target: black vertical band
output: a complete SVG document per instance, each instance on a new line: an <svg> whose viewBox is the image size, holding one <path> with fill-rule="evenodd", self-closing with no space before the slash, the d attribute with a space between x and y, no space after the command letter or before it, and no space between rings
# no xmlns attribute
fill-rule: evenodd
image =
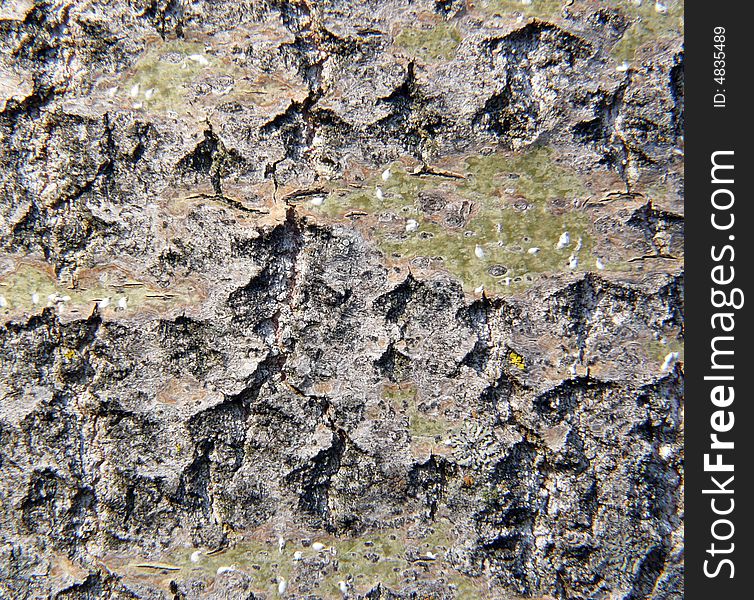
<svg viewBox="0 0 754 600"><path fill-rule="evenodd" d="M748 3L687 1L685 20L685 101L686 325L685 346L686 399L685 404L686 429L685 598L702 600L751 597L750 545L752 498L749 482L754 472L754 436L749 375L752 371L748 348L753 343L750 313L754 300L752 289L752 243L750 208L754 175L751 146L752 99L750 95L752 33L747 16Z"/></svg>

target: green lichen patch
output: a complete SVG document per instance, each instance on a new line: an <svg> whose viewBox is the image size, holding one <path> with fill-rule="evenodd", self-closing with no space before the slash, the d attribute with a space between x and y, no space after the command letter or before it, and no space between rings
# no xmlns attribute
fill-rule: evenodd
<svg viewBox="0 0 754 600"><path fill-rule="evenodd" d="M381 389L381 397L390 403L396 412L408 416L409 432L412 438L428 438L434 441L439 437L448 435L454 428L454 423L445 418L440 409L436 408L429 410L421 403L416 386L412 383L403 383L399 384L384 384Z"/></svg>
<svg viewBox="0 0 754 600"><path fill-rule="evenodd" d="M554 19L561 16L563 5L563 0L532 0L528 1L516 0L482 0L480 8L489 13L508 16L518 14L528 17L534 17L544 19Z"/></svg>
<svg viewBox="0 0 754 600"><path fill-rule="evenodd" d="M199 578L209 582L224 575L222 569L228 567L242 571L252 578L251 591L277 598L277 582L283 577L288 583L287 595L296 596L302 584L315 590L318 597L330 599L343 598L337 583L346 580L352 593L364 594L379 584L395 589L404 587L406 581L434 583L442 579L456 589L457 598L486 598L486 585L482 579L466 576L455 570L447 560L447 553L459 541L448 519L440 518L427 526L392 528L366 532L358 537L339 537L324 535L284 535L287 544L279 551L276 537L248 537L231 548L208 555L205 549L181 549L153 561L131 559L119 569L151 579L164 579L167 572L171 579ZM322 544L324 549L316 549L311 542Z"/></svg>
<svg viewBox="0 0 754 600"><path fill-rule="evenodd" d="M463 187L478 194L491 194L503 186L514 189L516 193L531 201L543 201L558 198L572 198L584 192L584 185L580 177L559 164L552 151L545 147L539 147L519 153L492 153L485 156L479 155L466 159L468 178Z"/></svg>
<svg viewBox="0 0 754 600"><path fill-rule="evenodd" d="M436 24L403 29L395 36L395 43L415 57L425 60L448 60L452 59L463 37L456 26L443 21Z"/></svg>
<svg viewBox="0 0 754 600"><path fill-rule="evenodd" d="M545 148L536 148L520 153L503 152L467 157L458 163L456 177L416 176L401 162L390 165L385 172L366 179L358 191L343 188L332 190L322 205L312 208L334 219L342 219L355 213L362 215L357 222L367 229L389 259L409 261L418 268L442 268L459 277L468 293L482 288L489 294L503 294L530 284L545 273L594 269L592 221L588 213L574 207L574 200L583 198L587 191L580 177L559 164L551 151ZM558 245L562 237L568 242Z"/></svg>
<svg viewBox="0 0 754 600"><path fill-rule="evenodd" d="M184 571L210 579L218 576L218 569L229 567L242 570L253 578L254 592L264 592L272 594L277 590L276 577L283 577L287 580L291 580L295 567L295 563L292 559L293 550L290 546L280 553L274 540L265 541L250 539L222 552L210 555L202 551L196 563L190 559L195 550L185 551L169 556L168 561L180 567Z"/></svg>
<svg viewBox="0 0 754 600"><path fill-rule="evenodd" d="M451 424L445 419L437 415L432 415L416 409L411 412L409 417L410 433L413 437L435 438L439 436L447 435L451 428Z"/></svg>
<svg viewBox="0 0 754 600"><path fill-rule="evenodd" d="M619 0L614 2L605 3L607 8L618 9L627 18L629 25L622 37L611 49L611 54L617 61L631 61L639 47L656 40L682 37L684 29L683 16L683 0ZM482 0L478 7L485 13L510 17L519 15L525 18L537 18L550 21L556 21L562 19L569 4L563 0Z"/></svg>
<svg viewBox="0 0 754 600"><path fill-rule="evenodd" d="M649 340L645 342L643 346L644 352L649 360L654 364L661 366L664 364L669 354L674 353L678 353L678 360L683 361L684 357L684 347L683 340L676 337L664 337L658 340Z"/></svg>
<svg viewBox="0 0 754 600"><path fill-rule="evenodd" d="M633 59L637 49L642 46L656 40L682 37L684 32L683 11L683 0L663 0L656 2L652 0L625 0L619 3L619 8L628 18L631 23L621 38L611 50L611 55L618 61L629 61Z"/></svg>
<svg viewBox="0 0 754 600"><path fill-rule="evenodd" d="M400 410L407 410L410 405L415 402L417 391L415 384L411 383L403 383L399 384L384 384L381 389L381 397L388 401Z"/></svg>
<svg viewBox="0 0 754 600"><path fill-rule="evenodd" d="M118 269L97 269L80 273L76 286L68 287L59 282L48 265L32 262L21 262L17 267L0 277L0 315L11 316L38 312L47 307L54 307L61 315L73 318L87 317L96 306L104 314L126 316L143 311L161 312L179 306L195 305L203 295L197 284L187 281L169 290L163 290L142 282L133 280L128 274Z"/></svg>
<svg viewBox="0 0 754 600"><path fill-rule="evenodd" d="M160 41L148 47L134 66L129 76L116 89L119 98L135 108L154 111L180 111L184 109L225 104L232 101L247 105L262 107L285 106L287 102L303 93L302 83L286 73L265 73L256 68L242 68L223 47L212 49L203 43L179 40Z"/></svg>
<svg viewBox="0 0 754 600"><path fill-rule="evenodd" d="M140 104L147 108L160 110L174 108L182 104L188 86L201 73L212 65L212 59L206 55L202 44L182 41L170 41L148 49L136 64L132 75L125 83L121 95L131 99L134 104Z"/></svg>

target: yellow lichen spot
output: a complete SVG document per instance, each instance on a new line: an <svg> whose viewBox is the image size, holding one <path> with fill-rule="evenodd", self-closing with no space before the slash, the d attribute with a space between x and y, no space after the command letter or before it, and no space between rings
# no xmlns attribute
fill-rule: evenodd
<svg viewBox="0 0 754 600"><path fill-rule="evenodd" d="M70 348L66 348L62 350L62 354L65 359L69 361L74 359L76 356L76 352Z"/></svg>
<svg viewBox="0 0 754 600"><path fill-rule="evenodd" d="M521 370L525 370L525 361L524 357L513 350L510 350L508 356L508 361L510 365L517 368Z"/></svg>

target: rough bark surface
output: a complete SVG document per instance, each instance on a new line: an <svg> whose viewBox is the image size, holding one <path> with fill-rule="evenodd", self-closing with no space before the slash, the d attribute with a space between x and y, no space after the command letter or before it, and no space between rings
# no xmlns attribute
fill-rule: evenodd
<svg viewBox="0 0 754 600"><path fill-rule="evenodd" d="M683 200L683 60L681 3L632 0L433 1L19 0L0 4L0 597L11 599L495 598L660 600L683 598Z"/></svg>

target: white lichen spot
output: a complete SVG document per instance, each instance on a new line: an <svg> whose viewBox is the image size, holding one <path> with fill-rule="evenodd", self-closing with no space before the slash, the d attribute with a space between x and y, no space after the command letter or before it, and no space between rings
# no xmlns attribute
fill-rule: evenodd
<svg viewBox="0 0 754 600"><path fill-rule="evenodd" d="M571 364L569 368L569 372L572 377L575 377L577 374L577 367L576 369L577 363L575 362Z"/></svg>
<svg viewBox="0 0 754 600"><path fill-rule="evenodd" d="M668 445L661 445L659 449L659 453L660 457L664 460L668 460L673 454L673 450L672 446Z"/></svg>
<svg viewBox="0 0 754 600"><path fill-rule="evenodd" d="M485 256L485 252L483 248L479 245L476 245L475 248L474 252L475 256L479 259L483 259Z"/></svg>
<svg viewBox="0 0 754 600"><path fill-rule="evenodd" d="M313 542L312 547L315 551L320 552L325 549L326 546L323 543L319 542Z"/></svg>
<svg viewBox="0 0 754 600"><path fill-rule="evenodd" d="M405 231L408 232L413 232L419 229L419 224L416 220L412 219L408 219L405 226Z"/></svg>
<svg viewBox="0 0 754 600"><path fill-rule="evenodd" d="M578 268L579 262L578 258L576 255L572 254L569 259L569 269L574 270Z"/></svg>
<svg viewBox="0 0 754 600"><path fill-rule="evenodd" d="M387 169L382 172L381 177L383 181L387 181L391 176L391 172L390 169Z"/></svg>
<svg viewBox="0 0 754 600"><path fill-rule="evenodd" d="M97 301L97 305L99 309L103 309L107 308L110 305L111 299L106 297Z"/></svg>
<svg viewBox="0 0 754 600"><path fill-rule="evenodd" d="M216 575L220 576L219 575L237 570L234 564L230 566L220 566L216 571Z"/></svg>
<svg viewBox="0 0 754 600"><path fill-rule="evenodd" d="M532 247L527 250L528 254L533 255L537 254L540 250L538 247Z"/></svg>
<svg viewBox="0 0 754 600"><path fill-rule="evenodd" d="M201 555L201 551L197 550L190 555L190 558L191 562L195 563L199 562Z"/></svg>
<svg viewBox="0 0 754 600"><path fill-rule="evenodd" d="M481 294L484 290L484 285L481 285L474 289L474 293L478 295L479 294Z"/></svg>
<svg viewBox="0 0 754 600"><path fill-rule="evenodd" d="M278 586L278 594L281 595L285 594L287 590L288 584L285 578L284 578L280 576L278 578L277 576Z"/></svg>
<svg viewBox="0 0 754 600"><path fill-rule="evenodd" d="M375 195L376 197L379 201L383 201L384 199L384 194L381 188L379 187L377 187L375 191Z"/></svg>
<svg viewBox="0 0 754 600"><path fill-rule="evenodd" d="M212 94L218 96L224 96L228 94L232 91L234 87L232 84L221 90L212 90Z"/></svg>
<svg viewBox="0 0 754 600"><path fill-rule="evenodd" d="M621 72L627 72L630 67L628 61L623 61L621 64L616 67L616 71Z"/></svg>
<svg viewBox="0 0 754 600"><path fill-rule="evenodd" d="M558 249L562 249L569 245L570 243L570 235L568 231L562 233L557 243L556 248Z"/></svg>
<svg viewBox="0 0 754 600"><path fill-rule="evenodd" d="M202 66L206 66L209 65L209 60L204 56L200 54L193 54L188 56L188 59L197 63Z"/></svg>
<svg viewBox="0 0 754 600"><path fill-rule="evenodd" d="M6 298L4 296L0 295L0 308L6 308L8 305Z"/></svg>
<svg viewBox="0 0 754 600"><path fill-rule="evenodd" d="M322 206L324 202L324 196L315 196L310 200L310 204L314 206Z"/></svg>
<svg viewBox="0 0 754 600"><path fill-rule="evenodd" d="M662 372L668 372L679 359L679 352L669 352L665 357L661 369Z"/></svg>
<svg viewBox="0 0 754 600"><path fill-rule="evenodd" d="M157 92L157 88L148 88L150 89L146 90L144 96L147 101L151 100Z"/></svg>
<svg viewBox="0 0 754 600"><path fill-rule="evenodd" d="M141 102L137 102L133 104L133 108L138 110L143 108L143 103Z"/></svg>
<svg viewBox="0 0 754 600"><path fill-rule="evenodd" d="M583 245L583 241L581 237L579 237L577 241L577 243L574 252L578 252L582 249Z"/></svg>
<svg viewBox="0 0 754 600"><path fill-rule="evenodd" d="M114 98L117 93L119 87L115 86L110 88L109 88L106 94L108 98Z"/></svg>
<svg viewBox="0 0 754 600"><path fill-rule="evenodd" d="M348 586L346 582L341 580L342 581L338 581L337 585L339 590L344 597L348 594Z"/></svg>
<svg viewBox="0 0 754 600"><path fill-rule="evenodd" d="M605 269L605 265L601 259L599 258L597 258L595 262L596 268L599 270L603 270Z"/></svg>
<svg viewBox="0 0 754 600"><path fill-rule="evenodd" d="M278 547L279 553L282 553L286 545L286 541L283 537L279 537L278 540Z"/></svg>
<svg viewBox="0 0 754 600"><path fill-rule="evenodd" d="M425 557L430 560L434 560L436 559L436 555L432 552L431 551L427 551Z"/></svg>
<svg viewBox="0 0 754 600"><path fill-rule="evenodd" d="M122 310L126 310L127 308L127 298L125 297L121 297L118 301L118 308Z"/></svg>
<svg viewBox="0 0 754 600"><path fill-rule="evenodd" d="M37 292L33 292L35 293L32 293L31 298L32 304L37 305L39 302L40 298L38 293Z"/></svg>
<svg viewBox="0 0 754 600"><path fill-rule="evenodd" d="M129 93L130 97L135 99L136 98L137 98L140 92L140 85L141 84L137 83L130 88Z"/></svg>
<svg viewBox="0 0 754 600"><path fill-rule="evenodd" d="M666 14L668 10L668 9L667 5L661 2L657 1L656 1L654 7L656 12L660 14Z"/></svg>
<svg viewBox="0 0 754 600"><path fill-rule="evenodd" d="M293 555L293 559L294 561L298 561L302 560L303 556L303 553L300 551L295 551Z"/></svg>

